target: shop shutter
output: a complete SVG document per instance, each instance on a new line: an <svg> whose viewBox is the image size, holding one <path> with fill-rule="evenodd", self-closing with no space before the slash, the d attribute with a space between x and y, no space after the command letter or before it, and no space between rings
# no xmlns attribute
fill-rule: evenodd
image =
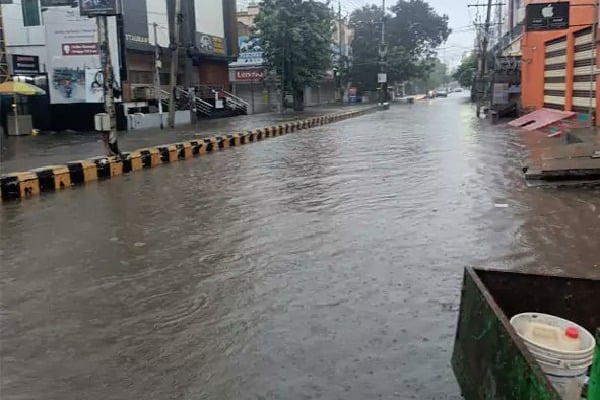
<svg viewBox="0 0 600 400"><path fill-rule="evenodd" d="M563 110L565 106L565 98L566 86L565 79L566 71L567 37L564 36L545 43L545 49L544 98L544 107Z"/></svg>
<svg viewBox="0 0 600 400"><path fill-rule="evenodd" d="M594 69L596 62L596 51L594 43L594 37L592 28L587 28L582 30L575 32L574 66L573 89L573 111L585 113L589 113L590 105L595 111L596 103L596 77Z"/></svg>

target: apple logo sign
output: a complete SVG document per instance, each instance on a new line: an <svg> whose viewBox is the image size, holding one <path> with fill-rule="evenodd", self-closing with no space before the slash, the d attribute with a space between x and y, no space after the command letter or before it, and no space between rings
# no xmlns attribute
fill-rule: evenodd
<svg viewBox="0 0 600 400"><path fill-rule="evenodd" d="M548 4L548 5L543 8L542 7L541 13L544 18L552 18L554 15L553 6L550 4Z"/></svg>

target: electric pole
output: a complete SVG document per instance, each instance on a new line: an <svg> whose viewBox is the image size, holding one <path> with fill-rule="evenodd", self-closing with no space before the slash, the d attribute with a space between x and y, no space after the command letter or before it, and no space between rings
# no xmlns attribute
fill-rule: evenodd
<svg viewBox="0 0 600 400"><path fill-rule="evenodd" d="M482 92L481 88L483 87L487 71L487 58L488 60L487 50L489 42L491 19L492 4L493 0L488 0L486 15L486 18L484 26L484 36L482 40L482 44L480 53L480 57L479 70L477 84L477 109L476 114L479 118L480 115L482 104L484 100L483 95L484 91Z"/></svg>
<svg viewBox="0 0 600 400"><path fill-rule="evenodd" d="M106 15L101 15L96 17L98 34L98 40L100 44L102 69L104 77L104 112L109 115L110 125L110 131L103 131L103 140L105 144L108 155L120 155L120 151L117 143L116 120L116 114L113 93L114 77L111 56L108 29L108 19Z"/></svg>
<svg viewBox="0 0 600 400"><path fill-rule="evenodd" d="M340 102L343 103L343 96L341 76L343 59L344 55L343 54L342 38L343 38L341 10L341 1L338 1L338 46L339 56L337 62L337 71L334 75L335 96L336 100L339 95L340 97Z"/></svg>
<svg viewBox="0 0 600 400"><path fill-rule="evenodd" d="M171 49L170 87L169 112L169 126L174 129L175 125L175 100L177 81L180 34L183 16L181 13L181 0L175 0L175 8L173 22L170 26L170 37L172 38Z"/></svg>
<svg viewBox="0 0 600 400"><path fill-rule="evenodd" d="M381 84L380 88L381 92L381 104L385 103L387 96L387 85L386 66L387 48L385 42L385 0L382 0L382 5L381 38L380 47L379 51L380 59L380 78Z"/></svg>
<svg viewBox="0 0 600 400"><path fill-rule="evenodd" d="M155 85L155 96L158 101L158 106L160 121L160 128L163 129L164 127L163 118L162 95L160 80L160 70L162 66L162 63L160 59L160 48L158 42L158 37L157 33L158 25L155 21L153 24L154 39L155 45L155 77L154 81Z"/></svg>

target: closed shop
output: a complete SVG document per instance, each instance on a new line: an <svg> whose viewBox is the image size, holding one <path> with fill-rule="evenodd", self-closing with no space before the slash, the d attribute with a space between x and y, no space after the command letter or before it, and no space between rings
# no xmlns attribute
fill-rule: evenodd
<svg viewBox="0 0 600 400"><path fill-rule="evenodd" d="M567 36L564 36L545 43L545 49L544 94L544 107L548 108L561 109L565 109L565 103L566 83L565 79L567 71Z"/></svg>
<svg viewBox="0 0 600 400"><path fill-rule="evenodd" d="M594 42L593 32L591 28L587 28L574 33L574 41L575 47L574 52L573 87L573 106L571 110L584 113L589 113L590 108L595 110L596 106L596 76L594 72L594 67L596 63L596 52Z"/></svg>

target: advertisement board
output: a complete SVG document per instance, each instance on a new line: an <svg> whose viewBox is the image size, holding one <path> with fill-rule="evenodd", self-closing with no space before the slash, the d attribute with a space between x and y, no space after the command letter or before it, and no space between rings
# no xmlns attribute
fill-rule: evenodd
<svg viewBox="0 0 600 400"><path fill-rule="evenodd" d="M80 15L85 16L114 16L120 13L119 3L118 0L79 0Z"/></svg>
<svg viewBox="0 0 600 400"><path fill-rule="evenodd" d="M103 85L103 77L97 75L101 68L100 49L98 45L97 29L95 19L79 15L79 9L68 7L51 7L45 13L45 21L47 36L47 63L50 99L52 104L97 103L102 101L102 95L98 87ZM116 88L120 88L119 54L118 49L116 17L108 17L109 40L111 49L111 59L114 67L113 71Z"/></svg>
<svg viewBox="0 0 600 400"><path fill-rule="evenodd" d="M214 36L200 32L196 32L196 37L198 52L206 54L225 55L226 53L224 38L220 37Z"/></svg>

